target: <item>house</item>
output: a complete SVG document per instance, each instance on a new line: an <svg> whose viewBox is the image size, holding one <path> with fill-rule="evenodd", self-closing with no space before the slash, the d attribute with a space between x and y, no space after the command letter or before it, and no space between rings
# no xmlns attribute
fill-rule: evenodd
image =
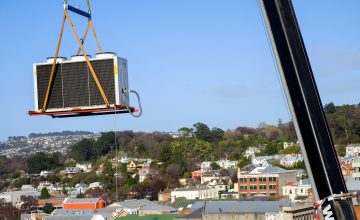
<svg viewBox="0 0 360 220"><path fill-rule="evenodd" d="M92 164L90 163L82 163L84 164L77 163L76 166L78 168L82 171L87 173L92 171Z"/></svg>
<svg viewBox="0 0 360 220"><path fill-rule="evenodd" d="M40 176L44 177L48 177L46 176L50 175L54 174L54 171L48 170L49 171L44 170L46 171L41 171L40 174Z"/></svg>
<svg viewBox="0 0 360 220"><path fill-rule="evenodd" d="M103 185L99 182L94 182L89 184L89 189L102 188L103 188Z"/></svg>
<svg viewBox="0 0 360 220"><path fill-rule="evenodd" d="M147 177L152 177L152 178L158 175L159 175L159 170L151 168L145 167L146 168L142 168L138 169L139 181L140 183L144 181Z"/></svg>
<svg viewBox="0 0 360 220"><path fill-rule="evenodd" d="M219 173L214 171L209 171L211 172L204 172L201 177L201 184L207 183L212 181L215 180L228 180L231 178L228 176L223 176Z"/></svg>
<svg viewBox="0 0 360 220"><path fill-rule="evenodd" d="M99 209L105 207L105 201L101 198L67 198L63 201L62 206L63 204L63 209Z"/></svg>
<svg viewBox="0 0 360 220"><path fill-rule="evenodd" d="M38 187L38 191L41 191L42 189L42 188L46 187L48 190L49 188L52 184L50 182L46 181L43 181L39 183Z"/></svg>
<svg viewBox="0 0 360 220"><path fill-rule="evenodd" d="M360 180L360 156L356 158L352 164L352 166L354 170L353 175L352 173L352 177L356 180Z"/></svg>
<svg viewBox="0 0 360 220"><path fill-rule="evenodd" d="M209 161L203 161L200 165L201 171L211 171L212 170L211 166L211 162Z"/></svg>
<svg viewBox="0 0 360 220"><path fill-rule="evenodd" d="M340 160L340 164L350 164L354 163L354 162L357 157L358 156L346 156L344 157Z"/></svg>
<svg viewBox="0 0 360 220"><path fill-rule="evenodd" d="M129 161L131 162L127 164L127 171L135 171L137 169L144 168L149 166L146 161L139 161L131 160L133 161Z"/></svg>
<svg viewBox="0 0 360 220"><path fill-rule="evenodd" d="M13 206L17 206L22 204L22 197L25 196L30 196L35 198L36 200L40 195L41 194L37 191L12 191L10 192L4 192L0 193L0 201L2 198L5 202L10 203L12 203Z"/></svg>
<svg viewBox="0 0 360 220"><path fill-rule="evenodd" d="M311 184L309 179L304 179L297 182L288 182L287 185L282 187L283 195L285 196L289 196L289 197L294 203L296 196L299 201L300 196L304 196L308 197L311 190Z"/></svg>
<svg viewBox="0 0 360 220"><path fill-rule="evenodd" d="M31 185L24 184L23 186L22 184L21 191L35 191L35 188Z"/></svg>
<svg viewBox="0 0 360 220"><path fill-rule="evenodd" d="M254 147L254 146L252 147L248 147L245 152L244 156L247 158L251 158L255 157L256 152L257 153L260 153L260 148L258 147Z"/></svg>
<svg viewBox="0 0 360 220"><path fill-rule="evenodd" d="M203 170L199 170L191 172L192 179L194 179L201 178L201 177L204 172Z"/></svg>
<svg viewBox="0 0 360 220"><path fill-rule="evenodd" d="M238 162L237 161L233 161L225 159L221 159L221 160L216 161L216 165L217 163L221 168L226 169L232 168L236 167Z"/></svg>
<svg viewBox="0 0 360 220"><path fill-rule="evenodd" d="M360 144L351 144L347 146L346 147L346 157L356 157L360 155Z"/></svg>
<svg viewBox="0 0 360 220"><path fill-rule="evenodd" d="M87 184L79 183L74 186L76 187L70 188L68 190L68 195L73 198L75 198L80 194L86 192L89 188L89 186Z"/></svg>
<svg viewBox="0 0 360 220"><path fill-rule="evenodd" d="M169 189L165 189L165 190L159 192L158 195L158 200L159 202L164 201L169 201L171 197L171 191L173 190Z"/></svg>
<svg viewBox="0 0 360 220"><path fill-rule="evenodd" d="M294 142L284 142L283 144L283 148L286 149L286 148L294 146Z"/></svg>
<svg viewBox="0 0 360 220"><path fill-rule="evenodd" d="M274 158L273 156L259 156L252 158L252 164L256 167L267 167L271 166L272 162L273 162Z"/></svg>
<svg viewBox="0 0 360 220"><path fill-rule="evenodd" d="M302 155L298 154L293 154L295 155L286 155L280 159L280 164L286 167L292 167L298 163L298 162L302 162L304 159Z"/></svg>
<svg viewBox="0 0 360 220"><path fill-rule="evenodd" d="M82 171L81 170L79 167L68 167L64 170L60 171L60 173L66 175L71 176L76 174Z"/></svg>
<svg viewBox="0 0 360 220"><path fill-rule="evenodd" d="M343 176L351 176L354 172L355 169L352 167L352 164L341 164L341 169Z"/></svg>
<svg viewBox="0 0 360 220"><path fill-rule="evenodd" d="M252 197L256 195L263 195L273 197L282 196L282 187L287 185L288 182L296 182L296 170L287 170L274 166L271 167L258 167L253 170L254 171L242 173L238 168L238 190L239 198L246 197Z"/></svg>
<svg viewBox="0 0 360 220"><path fill-rule="evenodd" d="M202 186L193 187L179 188L175 188L171 193L171 202L174 203L177 198L186 198L187 200L202 199L200 200L207 199L214 199L219 198L219 196L216 190L216 189L206 186L204 186L200 185Z"/></svg>

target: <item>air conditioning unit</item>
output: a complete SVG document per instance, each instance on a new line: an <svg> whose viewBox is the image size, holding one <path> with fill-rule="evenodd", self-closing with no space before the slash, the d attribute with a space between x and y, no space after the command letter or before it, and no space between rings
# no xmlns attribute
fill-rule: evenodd
<svg viewBox="0 0 360 220"><path fill-rule="evenodd" d="M62 57L58 57L55 72L52 89L51 88L46 112L62 112L76 110L91 110L102 109L107 107L103 99L86 62L85 57L81 56L72 56L70 60ZM122 106L129 106L128 81L128 73L127 60L119 57L114 53L100 53L93 58L89 57L90 62L97 76L111 107ZM46 62L33 64L35 109L34 112L41 112L46 94L47 89L51 72L52 66L54 59L49 57Z"/></svg>

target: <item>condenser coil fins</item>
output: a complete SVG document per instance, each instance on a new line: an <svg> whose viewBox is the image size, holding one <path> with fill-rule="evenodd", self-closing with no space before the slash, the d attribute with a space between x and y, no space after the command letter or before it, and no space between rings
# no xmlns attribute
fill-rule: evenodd
<svg viewBox="0 0 360 220"><path fill-rule="evenodd" d="M69 60L62 58L58 59L55 69L53 83L51 86L46 112L59 111L68 111L74 109L93 109L106 107L104 100L83 56L74 56ZM128 93L127 92L128 88L127 63L126 59L121 58L111 53L98 54L95 58L89 59L104 92L111 106L116 106L120 105L125 106L129 105ZM34 71L34 85L35 111L40 112L43 106L50 77L53 59L49 58L46 63L38 63L33 65Z"/></svg>

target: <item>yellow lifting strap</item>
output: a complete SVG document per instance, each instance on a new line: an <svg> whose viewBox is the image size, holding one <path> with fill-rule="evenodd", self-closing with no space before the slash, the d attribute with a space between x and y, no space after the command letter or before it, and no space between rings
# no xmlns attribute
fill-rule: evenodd
<svg viewBox="0 0 360 220"><path fill-rule="evenodd" d="M76 39L79 45L78 53L79 55L80 51L81 51L86 61L87 65L96 84L105 103L107 107L110 107L110 104L105 93L97 76L87 55L83 46L83 43L87 34L89 27L91 27L98 46L99 52L102 53L101 47L96 34L91 18L90 17L84 34L84 36L82 40L81 41L73 25L67 10L65 10L64 15L62 22L61 29L56 49L54 59L51 70L51 72L48 84L44 101L42 109L42 112L45 112L47 108L50 94L53 85L54 75L55 75L56 63L58 57L58 53L60 48L63 32L65 20L67 20ZM90 5L89 0L86 0L88 6L89 12L90 14Z"/></svg>

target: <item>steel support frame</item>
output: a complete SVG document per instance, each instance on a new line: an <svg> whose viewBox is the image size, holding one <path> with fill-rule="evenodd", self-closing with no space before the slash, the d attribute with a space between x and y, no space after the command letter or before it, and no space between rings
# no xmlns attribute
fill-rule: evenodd
<svg viewBox="0 0 360 220"><path fill-rule="evenodd" d="M259 0L265 23L285 92L291 112L304 157L306 167L310 178L312 182L315 199L320 200L324 199L325 203L321 206L323 218L337 220L352 220L356 219L351 199L348 198L336 200L325 199L332 195L337 194L347 193L347 188L341 171L340 166L327 122L305 47L292 4L291 0Z"/></svg>

